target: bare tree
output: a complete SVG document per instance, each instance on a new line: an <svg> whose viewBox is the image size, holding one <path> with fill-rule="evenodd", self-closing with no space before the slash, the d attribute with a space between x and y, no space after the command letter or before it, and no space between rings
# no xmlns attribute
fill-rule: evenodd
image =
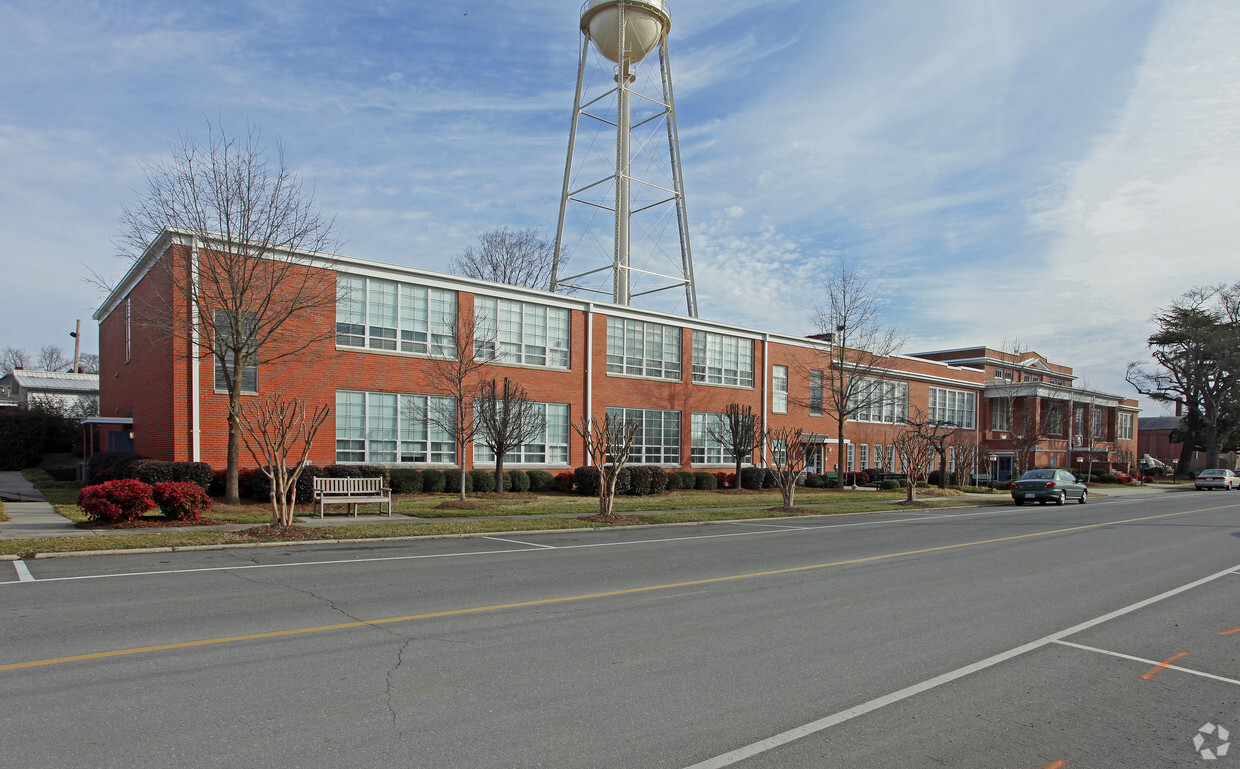
<svg viewBox="0 0 1240 769"><path fill-rule="evenodd" d="M239 407L237 416L244 429L243 436L245 446L262 471L271 481L271 501L273 513L272 526L286 527L292 525L296 498L296 485L309 460L309 455L317 432L332 410L327 406L319 406L308 414L303 402L296 398L288 399L276 394L246 407ZM291 456L299 457L291 469L288 465Z"/></svg>
<svg viewBox="0 0 1240 769"><path fill-rule="evenodd" d="M22 349L11 347L7 347L0 351L0 369L6 375L17 369L25 369L30 367L31 361L29 353Z"/></svg>
<svg viewBox="0 0 1240 769"><path fill-rule="evenodd" d="M554 254L554 245L541 237L537 228L512 229L505 227L477 232L477 246L467 246L461 253L450 260L448 267L450 272L474 278L545 290L549 288Z"/></svg>
<svg viewBox="0 0 1240 769"><path fill-rule="evenodd" d="M942 429L942 422L938 420L931 420L918 409L913 409L894 438L895 450L899 453L905 473L906 495L906 502L916 502L916 485L920 474L929 464L936 451L936 442Z"/></svg>
<svg viewBox="0 0 1240 769"><path fill-rule="evenodd" d="M426 368L432 389L447 397L435 400L429 407L427 417L432 425L451 436L454 443L458 467L461 473L459 500L466 499L466 481L465 477L466 455L480 429L480 423L474 415L474 399L482 386L484 369L497 358L495 339L483 336L477 315L466 318L458 311L449 335L432 344Z"/></svg>
<svg viewBox="0 0 1240 769"><path fill-rule="evenodd" d="M137 201L122 213L121 255L136 261L143 259L149 246L166 230L184 238L192 248L188 258L166 255L150 268L165 289L150 306L134 304L136 321L188 344L189 354L212 361L228 395L228 434L225 502L237 503L241 439L240 406L244 383L256 389L257 367L277 361L304 357L314 345L333 336L335 329L325 324L310 325L291 322L320 309L336 305L336 283L329 273L307 269L313 253L333 248L335 224L315 203L313 194L285 164L283 148L278 142L275 161L269 161L253 126L240 135L228 135L220 126L209 124L206 141L184 136L169 160L145 167L147 182Z"/></svg>
<svg viewBox="0 0 1240 769"><path fill-rule="evenodd" d="M720 444L731 456L735 464L735 488L740 490L742 465L745 460L752 457L753 452L762 446L764 432L761 414L755 414L752 407L733 403L728 405L718 416L718 420L710 422L707 431L707 437L710 441Z"/></svg>
<svg viewBox="0 0 1240 769"><path fill-rule="evenodd" d="M582 416L579 422L572 424L574 432L582 439L584 451L590 462L599 471L599 512L597 518L601 521L611 521L615 519L613 509L616 481L628 461L630 451L641 424L635 420L619 418L608 415L600 422L593 417Z"/></svg>
<svg viewBox="0 0 1240 769"><path fill-rule="evenodd" d="M507 453L534 440L545 431L546 422L544 409L540 404L530 401L524 387L505 376L501 386L493 378L483 382L474 405L475 417L478 424L478 439L495 454L495 492L503 492L504 460Z"/></svg>
<svg viewBox="0 0 1240 769"><path fill-rule="evenodd" d="M808 459L808 449L802 428L784 427L765 430L765 437L771 458L770 467L775 476L781 495L784 508L793 508L796 487L805 472Z"/></svg>
<svg viewBox="0 0 1240 769"><path fill-rule="evenodd" d="M973 438L966 433L960 430L953 432L948 441L948 449L955 461L955 481L959 486L971 485L973 474L977 472L981 459L981 447Z"/></svg>
<svg viewBox="0 0 1240 769"><path fill-rule="evenodd" d="M59 346L48 344L40 348L36 358L36 364L40 370L51 372L61 372L66 370L70 367L71 363L66 357L63 349Z"/></svg>
<svg viewBox="0 0 1240 769"><path fill-rule="evenodd" d="M91 353L82 353L79 357L79 365L78 367L79 373L89 373L98 374L100 370L99 367L99 355Z"/></svg>
<svg viewBox="0 0 1240 769"><path fill-rule="evenodd" d="M864 274L842 263L838 272L827 280L824 289L827 296L825 303L817 306L814 321L821 337L831 336L832 343L825 362L825 405L836 417L838 446L844 447L847 421L857 415L882 407L891 397L890 389L884 386L888 373L888 359L903 347L906 338L894 327L884 323L881 316L881 297L870 285ZM846 451L840 450L836 466L838 482L842 488L845 469ZM811 371L811 391L809 404L812 410L816 397L814 375Z"/></svg>

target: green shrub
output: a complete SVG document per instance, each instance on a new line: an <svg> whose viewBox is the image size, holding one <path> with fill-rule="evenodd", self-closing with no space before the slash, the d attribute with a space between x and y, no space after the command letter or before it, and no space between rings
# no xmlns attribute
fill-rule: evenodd
<svg viewBox="0 0 1240 769"><path fill-rule="evenodd" d="M815 474L811 475L808 475L805 480L805 486L809 488L815 488L817 489L826 488L827 484L827 479L823 476L819 474Z"/></svg>
<svg viewBox="0 0 1240 769"><path fill-rule="evenodd" d="M554 476L549 472L541 470L531 470L527 473L530 483L530 491L538 493L553 491L556 487L556 481Z"/></svg>
<svg viewBox="0 0 1240 769"><path fill-rule="evenodd" d="M459 468L451 468L443 471L444 479L444 491L450 493L460 493L462 481L465 485L464 489L465 493L472 491L472 476L467 473L463 474Z"/></svg>
<svg viewBox="0 0 1240 769"><path fill-rule="evenodd" d="M626 468L629 472L629 487L625 492L631 495L641 496L649 494L651 478L652 473L649 467L645 466L634 466L630 468Z"/></svg>
<svg viewBox="0 0 1240 769"><path fill-rule="evenodd" d="M470 472L472 486L472 490L481 493L493 492L495 489L495 475L493 470L481 469L475 469Z"/></svg>
<svg viewBox="0 0 1240 769"><path fill-rule="evenodd" d="M777 488L779 485L777 476L774 471L768 468L765 471L763 478L762 486L764 489L773 488Z"/></svg>
<svg viewBox="0 0 1240 769"><path fill-rule="evenodd" d="M576 494L586 496L597 496L599 492L600 475L597 467L593 466L584 466L573 469L573 488Z"/></svg>
<svg viewBox="0 0 1240 769"><path fill-rule="evenodd" d="M694 490L696 483L696 477L694 473L690 471L679 470L672 473L678 478L681 489L688 490Z"/></svg>
<svg viewBox="0 0 1240 769"><path fill-rule="evenodd" d="M1108 472L1097 476L1098 482L1103 483L1112 484L1119 483L1119 479L1117 475Z"/></svg>
<svg viewBox="0 0 1240 769"><path fill-rule="evenodd" d="M444 471L437 469L425 469L420 472L423 480L423 491L429 493L435 493L444 492L446 485L446 480Z"/></svg>
<svg viewBox="0 0 1240 769"><path fill-rule="evenodd" d="M650 473L649 494L661 494L666 490L669 478L668 474L662 467L656 466L649 466Z"/></svg>
<svg viewBox="0 0 1240 769"><path fill-rule="evenodd" d="M762 488L764 477L767 469L758 467L743 467L741 471L741 485L743 489L758 490Z"/></svg>
<svg viewBox="0 0 1240 769"><path fill-rule="evenodd" d="M423 488L421 470L410 468L395 468L390 471L390 485L393 493L406 494L421 492Z"/></svg>
<svg viewBox="0 0 1240 769"><path fill-rule="evenodd" d="M677 472L671 472L666 474L666 489L670 491L681 490L681 485L680 478Z"/></svg>
<svg viewBox="0 0 1240 769"><path fill-rule="evenodd" d="M632 475L630 467L624 467L619 470L615 477L614 492L617 495L629 495L632 484Z"/></svg>
<svg viewBox="0 0 1240 769"><path fill-rule="evenodd" d="M694 488L697 490L716 490L718 486L718 480L714 474L707 472L697 472L693 474L694 476Z"/></svg>
<svg viewBox="0 0 1240 769"><path fill-rule="evenodd" d="M904 485L901 481L890 479L879 481L879 486L880 490L885 490L887 491L901 489Z"/></svg>
<svg viewBox="0 0 1240 769"><path fill-rule="evenodd" d="M922 481L917 481L915 485L917 489L926 489L931 488L931 484L924 480Z"/></svg>
<svg viewBox="0 0 1240 769"><path fill-rule="evenodd" d="M505 484L506 490L514 492L526 492L530 490L531 486L531 480L529 475L525 470L514 469L505 471Z"/></svg>

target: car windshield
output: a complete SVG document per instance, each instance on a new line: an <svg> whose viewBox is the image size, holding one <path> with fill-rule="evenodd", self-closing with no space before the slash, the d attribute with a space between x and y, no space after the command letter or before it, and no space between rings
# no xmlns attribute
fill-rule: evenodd
<svg viewBox="0 0 1240 769"><path fill-rule="evenodd" d="M1199 477L1207 476L1211 477L1220 476L1225 476L1225 470L1206 470L1201 473Z"/></svg>
<svg viewBox="0 0 1240 769"><path fill-rule="evenodd" d="M1032 470L1025 473L1021 478L1021 480L1047 480L1055 478L1055 470Z"/></svg>

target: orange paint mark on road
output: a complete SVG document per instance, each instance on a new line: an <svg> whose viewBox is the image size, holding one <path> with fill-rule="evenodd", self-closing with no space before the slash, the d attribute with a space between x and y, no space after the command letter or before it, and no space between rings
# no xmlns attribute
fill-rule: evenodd
<svg viewBox="0 0 1240 769"><path fill-rule="evenodd" d="M1046 767L1046 769L1062 769L1067 763L1063 760L1057 760L1051 764Z"/></svg>
<svg viewBox="0 0 1240 769"><path fill-rule="evenodd" d="M1240 633L1240 626L1231 630L1220 632L1219 635L1222 636L1238 633Z"/></svg>
<svg viewBox="0 0 1240 769"><path fill-rule="evenodd" d="M1175 661L1187 655L1188 651L1184 651L1177 654L1158 664L1141 677L1144 679L1148 680Z"/></svg>

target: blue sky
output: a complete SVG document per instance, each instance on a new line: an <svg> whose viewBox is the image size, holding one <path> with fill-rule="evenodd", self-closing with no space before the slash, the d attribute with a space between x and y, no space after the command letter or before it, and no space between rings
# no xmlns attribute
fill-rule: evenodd
<svg viewBox="0 0 1240 769"><path fill-rule="evenodd" d="M1040 2L671 0L671 53L701 316L805 334L824 278L843 260L871 271L893 321L909 332L908 351L1017 342L1070 365L1095 388L1124 394L1123 363L1142 356L1150 312L1195 284L1236 280L1240 210L1240 5L1226 0L1044 0ZM0 295L0 346L69 345L74 318L89 319L100 296L83 278L90 269L116 279L127 265L113 256L120 212L143 183L141 163L158 161L183 132L201 136L208 118L236 131L249 122L286 146L286 157L340 224L342 254L439 270L483 228L533 226L554 235L579 46L576 0L505 2L118 2L10 2L0 5L0 249L5 277Z"/></svg>

